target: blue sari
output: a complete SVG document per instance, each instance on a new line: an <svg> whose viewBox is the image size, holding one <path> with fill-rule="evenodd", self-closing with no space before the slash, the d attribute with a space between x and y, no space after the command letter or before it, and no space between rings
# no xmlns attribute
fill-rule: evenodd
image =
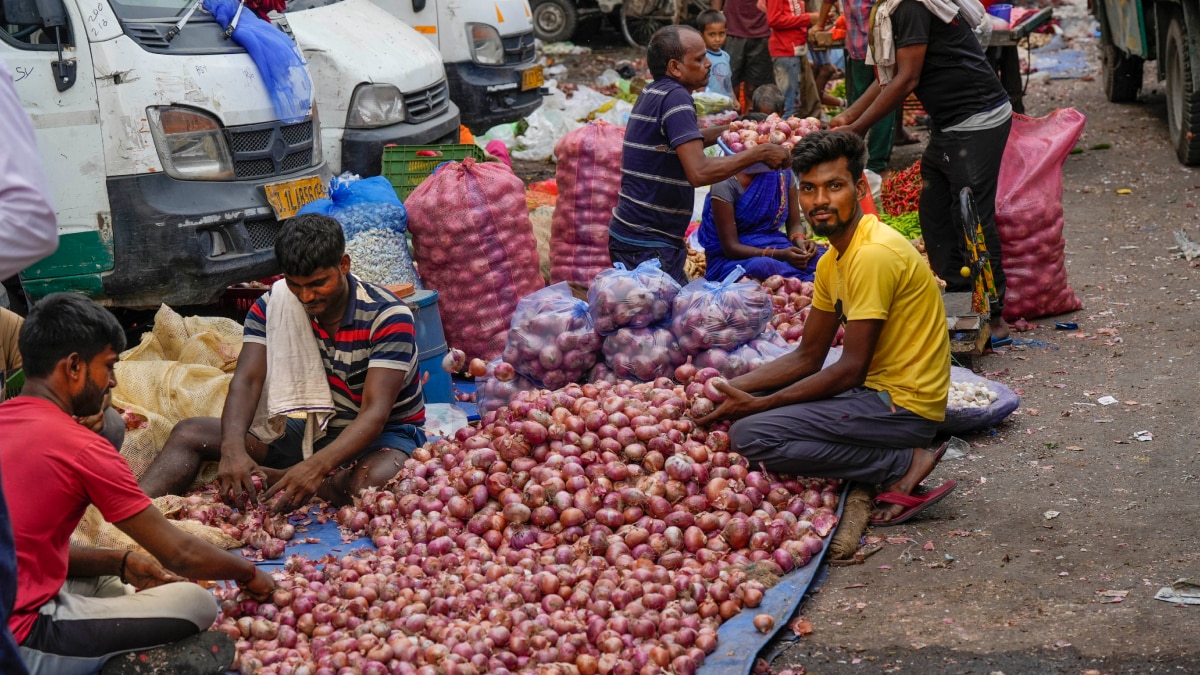
<svg viewBox="0 0 1200 675"><path fill-rule="evenodd" d="M793 247L784 232L789 214L788 189L792 179L792 172L785 170L758 174L753 177L750 184L734 206L738 240L745 245L761 248L783 249ZM707 265L705 277L709 280L721 280L739 264L746 270L746 276L761 280L773 275L797 277L810 282L814 278L817 261L824 249L819 250L802 270L783 261L761 256L737 260L727 259L722 248L713 216L711 194L706 198L698 238L706 253Z"/></svg>

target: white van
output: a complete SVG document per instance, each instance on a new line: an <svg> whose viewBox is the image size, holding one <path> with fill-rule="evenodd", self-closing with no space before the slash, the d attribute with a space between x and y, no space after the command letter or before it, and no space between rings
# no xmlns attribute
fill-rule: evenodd
<svg viewBox="0 0 1200 675"><path fill-rule="evenodd" d="M60 237L58 252L21 273L22 288L34 299L56 291L80 291L106 304L130 307L211 303L231 284L275 274L273 247L280 220L323 189L324 165L313 111L300 120L280 121L252 58L204 12L196 12L172 40L167 37L188 5L188 0L0 0L0 58L8 64L24 107L32 119L58 218Z"/></svg>
<svg viewBox="0 0 1200 675"><path fill-rule="evenodd" d="M451 100L446 74L439 53L412 28L368 0L294 0L283 17L300 46L313 79L320 114L325 157L335 175L347 170L365 177L380 175L383 146L458 143L461 111Z"/></svg>
<svg viewBox="0 0 1200 675"><path fill-rule="evenodd" d="M538 64L529 4L524 0L371 0L383 9L397 17L428 38L441 53L450 86L450 97L461 108L463 124L476 133L481 133L494 126L524 118L540 106L545 93L543 68Z"/></svg>

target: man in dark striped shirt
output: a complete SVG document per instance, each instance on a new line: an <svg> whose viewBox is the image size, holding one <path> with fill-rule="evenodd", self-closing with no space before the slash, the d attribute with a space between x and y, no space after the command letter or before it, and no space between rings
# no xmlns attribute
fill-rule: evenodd
<svg viewBox="0 0 1200 675"><path fill-rule="evenodd" d="M253 305L245 320L243 345L221 418L192 418L178 423L161 454L140 482L149 496L178 493L192 482L202 461L219 460L219 490L222 497L239 506L258 497L250 475L263 475L274 510L282 513L301 507L314 496L336 503L345 503L364 488L382 485L394 476L410 452L426 442L422 427L425 416L412 312L392 292L351 275L342 229L335 219L318 215L301 215L286 221L274 248L289 289L305 307L320 352L336 413L308 460L301 455L305 420L289 418L284 436L268 445L249 433L267 374L267 307L272 294L265 294Z"/></svg>
<svg viewBox="0 0 1200 675"><path fill-rule="evenodd" d="M611 260L624 263L630 269L647 260L658 258L664 270L682 284L687 282L683 267L686 256L684 237L693 209L695 187L720 182L761 161L774 169L785 165L790 159L788 152L778 145L766 143L729 157L706 157L703 149L715 142L725 126L699 130L691 92L705 88L711 67L703 37L696 29L675 24L658 30L652 38L647 52L648 67L655 80L641 92L631 112L624 139L621 189L609 228Z"/></svg>

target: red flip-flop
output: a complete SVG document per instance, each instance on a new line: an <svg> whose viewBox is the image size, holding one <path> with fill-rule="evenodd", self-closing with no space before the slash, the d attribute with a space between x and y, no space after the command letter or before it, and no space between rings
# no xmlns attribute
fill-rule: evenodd
<svg viewBox="0 0 1200 675"><path fill-rule="evenodd" d="M929 506L939 501L955 489L957 482L952 479L947 481L937 488L928 492L921 494L908 495L894 492L883 492L874 499L878 503L902 505L906 509L891 520L883 521L873 519L869 521L871 526L885 526L898 525L908 521Z"/></svg>

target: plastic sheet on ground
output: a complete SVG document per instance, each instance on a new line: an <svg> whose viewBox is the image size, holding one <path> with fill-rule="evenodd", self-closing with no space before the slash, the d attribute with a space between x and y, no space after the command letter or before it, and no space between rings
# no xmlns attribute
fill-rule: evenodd
<svg viewBox="0 0 1200 675"><path fill-rule="evenodd" d="M787 623L796 610L819 570L829 544L837 530L836 527L824 540L824 545L820 554L814 555L806 565L782 576L778 584L766 590L759 608L744 609L719 627L717 649L706 658L704 664L696 671L696 675L726 675L750 673L760 652ZM775 618L775 628L766 634L760 633L753 625L753 618L759 614L767 614ZM842 488L837 513L840 522L849 484Z"/></svg>

